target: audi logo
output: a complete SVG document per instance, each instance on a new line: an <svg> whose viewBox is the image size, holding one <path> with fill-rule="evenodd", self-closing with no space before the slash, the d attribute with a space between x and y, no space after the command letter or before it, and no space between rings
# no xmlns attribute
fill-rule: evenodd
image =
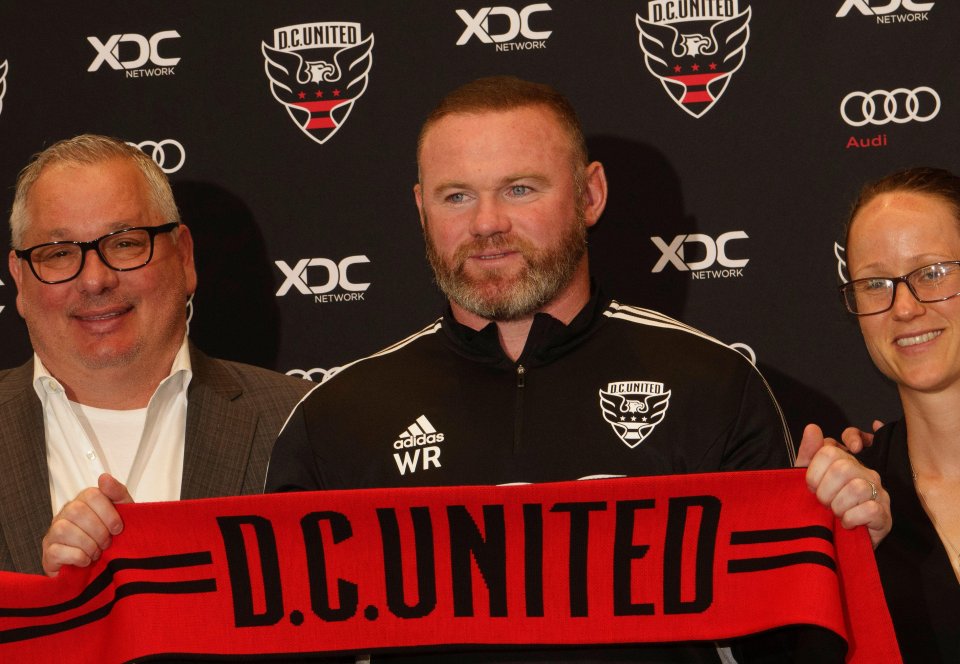
<svg viewBox="0 0 960 664"><path fill-rule="evenodd" d="M128 142L129 145L136 147L150 156L154 160L164 173L169 174L177 172L183 166L185 159L185 149L181 143L173 139L165 139L158 142L154 141L143 141L139 143ZM175 161L175 165L171 165Z"/></svg>
<svg viewBox="0 0 960 664"><path fill-rule="evenodd" d="M286 375L297 377L313 382L318 382L322 383L331 378L343 368L341 367L334 367L330 369L314 368L308 370L292 369L287 371Z"/></svg>
<svg viewBox="0 0 960 664"><path fill-rule="evenodd" d="M892 122L900 124L912 121L925 122L930 120L938 114L941 107L941 100L935 89L925 86L914 89L898 88L891 91L875 90L868 92L854 91L845 96L840 105L841 116L848 125L859 127L867 124L882 125Z"/></svg>

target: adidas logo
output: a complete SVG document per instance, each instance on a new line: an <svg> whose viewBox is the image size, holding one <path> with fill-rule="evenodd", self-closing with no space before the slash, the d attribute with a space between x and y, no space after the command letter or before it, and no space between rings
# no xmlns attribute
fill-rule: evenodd
<svg viewBox="0 0 960 664"><path fill-rule="evenodd" d="M402 450L393 455L400 474L404 475L408 472L413 473L421 468L425 470L431 467L441 467L440 458L441 449L436 445L444 441L444 434L437 431L425 415L421 415L416 421L399 434L398 438L393 443L393 447L397 450Z"/></svg>
<svg viewBox="0 0 960 664"><path fill-rule="evenodd" d="M420 415L415 422L405 429L393 443L393 447L398 450L408 448L434 444L444 441L444 433L438 433L425 415Z"/></svg>

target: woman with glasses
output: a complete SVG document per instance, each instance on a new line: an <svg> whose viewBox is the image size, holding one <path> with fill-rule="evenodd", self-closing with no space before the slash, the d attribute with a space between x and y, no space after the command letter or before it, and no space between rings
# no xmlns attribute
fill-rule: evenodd
<svg viewBox="0 0 960 664"><path fill-rule="evenodd" d="M904 417L881 428L858 459L879 473L892 501L893 529L875 551L881 578L905 662L960 662L960 632L955 611L960 610L960 296L960 177L940 169L916 168L895 173L865 186L852 209L846 235L847 261L851 281L841 287L844 304L858 319L865 344L877 368L897 384Z"/></svg>

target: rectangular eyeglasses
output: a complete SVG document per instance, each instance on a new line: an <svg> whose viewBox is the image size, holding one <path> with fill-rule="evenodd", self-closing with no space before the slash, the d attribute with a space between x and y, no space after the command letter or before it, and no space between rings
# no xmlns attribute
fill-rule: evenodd
<svg viewBox="0 0 960 664"><path fill-rule="evenodd" d="M58 241L45 243L21 250L15 250L15 255L20 259L27 260L34 275L42 283L57 284L69 281L77 277L83 268L87 252L93 249L108 268L118 271L136 270L148 264L153 256L155 235L169 233L180 224L176 221L156 226L127 228L113 231L91 241Z"/></svg>
<svg viewBox="0 0 960 664"><path fill-rule="evenodd" d="M960 261L947 261L924 266L898 277L871 277L854 280L842 285L839 289L848 311L859 316L873 315L885 312L893 307L897 285L902 282L906 285L911 294L918 302L925 303L944 301L960 294Z"/></svg>

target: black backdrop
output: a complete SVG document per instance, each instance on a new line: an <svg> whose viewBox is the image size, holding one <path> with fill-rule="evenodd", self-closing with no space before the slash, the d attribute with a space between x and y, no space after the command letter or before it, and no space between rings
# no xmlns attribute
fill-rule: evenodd
<svg viewBox="0 0 960 664"><path fill-rule="evenodd" d="M416 176L415 137L422 119L443 93L477 76L506 72L553 84L569 95L581 114L593 158L604 161L612 187L609 208L590 238L594 274L623 302L661 309L751 353L777 392L795 434L811 419L835 433L848 421L859 425L898 414L895 391L874 369L836 295L839 228L859 183L905 165L930 164L960 170L958 3L909 0L569 0L531 1L349 0L253 2L111 0L97 3L7 2L0 8L0 206L8 213L17 172L34 152L59 139L84 132L107 133L141 145L169 170L183 218L195 234L200 281L190 335L210 353L320 378L325 370L376 350L435 318L441 298L431 285L411 191ZM0 366L14 366L30 356L25 329L15 310L15 289L4 264L0 271ZM307 110L288 111L282 102L306 103L315 128L301 129Z"/></svg>

